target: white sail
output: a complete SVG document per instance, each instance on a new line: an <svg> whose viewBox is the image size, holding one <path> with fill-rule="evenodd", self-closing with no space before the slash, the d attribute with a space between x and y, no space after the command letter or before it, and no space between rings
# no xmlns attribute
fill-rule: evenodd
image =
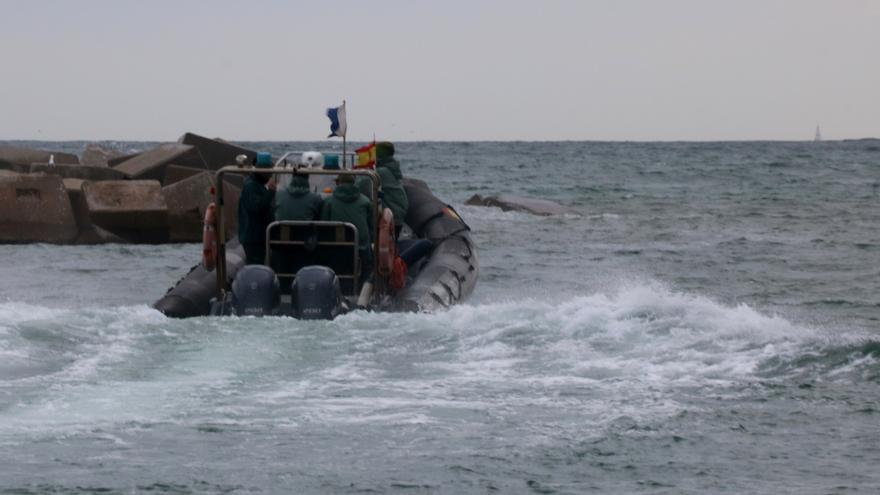
<svg viewBox="0 0 880 495"><path fill-rule="evenodd" d="M817 124L816 128L814 140L816 142L822 141L822 138L819 126Z"/></svg>

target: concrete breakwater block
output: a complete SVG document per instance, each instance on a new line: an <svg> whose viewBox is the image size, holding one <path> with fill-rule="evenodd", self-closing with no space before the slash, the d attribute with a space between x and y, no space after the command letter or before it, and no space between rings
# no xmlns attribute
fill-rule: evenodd
<svg viewBox="0 0 880 495"><path fill-rule="evenodd" d="M235 157L241 154L247 155L250 162L256 158L256 152L225 141L212 139L191 133L186 133L179 139L179 143L196 147L210 169L215 170L228 165L236 165Z"/></svg>
<svg viewBox="0 0 880 495"><path fill-rule="evenodd" d="M206 173L206 169L204 167L200 168L190 167L175 165L168 165L165 170L163 181L162 182L164 187L181 181L201 173Z"/></svg>
<svg viewBox="0 0 880 495"><path fill-rule="evenodd" d="M65 178L63 181L64 187L67 192L73 211L79 233L74 244L125 243L126 241L108 231L97 226L92 223L86 202L82 191L83 179L71 178Z"/></svg>
<svg viewBox="0 0 880 495"><path fill-rule="evenodd" d="M109 166L108 160L121 157L125 154L116 150L105 148L96 143L88 143L81 156L80 161L81 164L90 166L105 167Z"/></svg>
<svg viewBox="0 0 880 495"><path fill-rule="evenodd" d="M107 165L114 168L120 164L126 161L136 157L142 154L142 152L137 152L135 153L131 153L122 155L118 157L110 158L107 161Z"/></svg>
<svg viewBox="0 0 880 495"><path fill-rule="evenodd" d="M168 208L169 236L170 242L196 242L201 241L204 216L207 207L213 199L211 192L212 186L210 175L204 171L162 188L162 193Z"/></svg>
<svg viewBox="0 0 880 495"><path fill-rule="evenodd" d="M168 209L158 181L148 180L132 180L128 181L83 182L82 190L92 223L130 242L137 243L160 243L168 241Z"/></svg>
<svg viewBox="0 0 880 495"><path fill-rule="evenodd" d="M2 174L0 178L0 242L5 243L45 242L52 243L69 243L74 241L78 233L77 225L68 196L60 177L51 175L12 175Z"/></svg>
<svg viewBox="0 0 880 495"><path fill-rule="evenodd" d="M103 166L76 165L74 164L59 164L51 165L47 163L32 163L29 168L29 173L43 173L57 175L63 178L71 178L96 181L107 180L121 180L125 178L125 174L120 171Z"/></svg>
<svg viewBox="0 0 880 495"><path fill-rule="evenodd" d="M167 167L163 190L169 209L169 225L171 236L171 242L196 242L201 240L201 231L205 209L214 198L212 193L215 182L215 175L202 169L170 165ZM238 204L244 176L232 174L224 175L224 222L229 239L237 234ZM198 225L196 223L194 204L199 204ZM198 233L198 237L192 237L194 225ZM186 214L181 212L189 210Z"/></svg>
<svg viewBox="0 0 880 495"><path fill-rule="evenodd" d="M0 170L5 172L20 173L24 174L29 173L29 165L22 165L17 163L7 162L0 160Z"/></svg>
<svg viewBox="0 0 880 495"><path fill-rule="evenodd" d="M40 150L11 146L0 146L0 169L5 169L25 173L29 172L29 168L32 163L48 163L51 157L56 164L79 164L79 158L74 154L59 152Z"/></svg>
<svg viewBox="0 0 880 495"><path fill-rule="evenodd" d="M170 185L197 174L206 172L206 168L198 168L173 165L169 165L166 169L165 176L163 183L164 186ZM243 188L243 183L246 176L241 174L228 173L230 174L224 174L224 182L229 185L235 186L239 189ZM210 172L212 183L216 176L212 169Z"/></svg>
<svg viewBox="0 0 880 495"><path fill-rule="evenodd" d="M241 174L230 173L228 174L224 174L224 183L235 186L239 189L243 188L244 179L248 176Z"/></svg>
<svg viewBox="0 0 880 495"><path fill-rule="evenodd" d="M171 164L181 165L196 168L205 167L194 146L173 143L161 145L153 149L144 152L115 166L114 169L123 172L128 179L155 180L160 181L164 178L166 167Z"/></svg>
<svg viewBox="0 0 880 495"><path fill-rule="evenodd" d="M241 188L224 180L224 187L223 191L224 195L223 216L223 220L225 228L226 238L228 240L238 235L238 205L241 194Z"/></svg>

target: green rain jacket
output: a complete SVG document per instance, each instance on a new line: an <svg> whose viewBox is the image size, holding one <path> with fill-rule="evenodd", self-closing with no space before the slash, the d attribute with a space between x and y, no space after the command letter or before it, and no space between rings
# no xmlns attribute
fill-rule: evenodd
<svg viewBox="0 0 880 495"><path fill-rule="evenodd" d="M275 192L266 188L255 176L251 175L244 180L238 207L238 231L239 240L242 244L249 243L264 243L266 229L273 218L272 206Z"/></svg>
<svg viewBox="0 0 880 495"><path fill-rule="evenodd" d="M363 256L369 256L374 226L373 223L371 203L354 184L338 184L331 197L327 199L324 203L321 215L321 220L347 222L352 224L358 229L359 249Z"/></svg>
<svg viewBox="0 0 880 495"><path fill-rule="evenodd" d="M383 204L387 207L391 209L395 219L395 224L399 226L404 224L409 205L407 196L401 181L403 177L400 168L399 162L393 158L382 158L377 160L377 166L376 170L380 178L383 195Z"/></svg>
<svg viewBox="0 0 880 495"><path fill-rule="evenodd" d="M323 200L320 196L314 193L310 192L308 177L298 175L293 177L291 182L286 189L276 194L275 199L275 220L303 221L309 221L318 219L321 215Z"/></svg>

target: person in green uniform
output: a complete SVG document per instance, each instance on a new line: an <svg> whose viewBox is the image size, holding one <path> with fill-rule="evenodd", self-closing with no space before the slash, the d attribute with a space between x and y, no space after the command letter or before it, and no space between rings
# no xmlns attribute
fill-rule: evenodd
<svg viewBox="0 0 880 495"><path fill-rule="evenodd" d="M337 185L332 195L325 200L322 210L321 219L327 221L349 222L357 228L359 244L359 255L362 261L361 278L366 280L372 272L373 258L371 249L374 227L374 222L370 200L362 194L356 185L352 175L340 175L337 179Z"/></svg>
<svg viewBox="0 0 880 495"><path fill-rule="evenodd" d="M309 176L295 174L286 188L276 192L274 216L276 221L311 221L320 219L323 203L323 199L318 194L311 192ZM288 253L278 252L274 249L270 256L270 266L278 273L294 273L297 269L314 262L314 257L306 253L301 254L298 259L292 258Z"/></svg>
<svg viewBox="0 0 880 495"><path fill-rule="evenodd" d="M239 240L245 252L247 264L263 264L265 260L265 230L273 219L273 203L276 187L275 181L270 174L252 173L244 180L238 207L238 234ZM272 168L273 164L271 154L260 152L256 157L254 164L256 168Z"/></svg>
<svg viewBox="0 0 880 495"><path fill-rule="evenodd" d="M276 193L275 198L275 219L281 221L310 221L319 219L322 211L323 199L317 194L310 191L310 183L307 175L294 175L288 187Z"/></svg>
<svg viewBox="0 0 880 495"><path fill-rule="evenodd" d="M395 235L399 235L405 220L409 204L406 192L401 182L403 178L399 163L394 157L395 150L393 143L386 141L376 143L376 171L380 178L383 206L391 209L395 220ZM360 178L358 185L362 191L369 191L370 181L366 178Z"/></svg>

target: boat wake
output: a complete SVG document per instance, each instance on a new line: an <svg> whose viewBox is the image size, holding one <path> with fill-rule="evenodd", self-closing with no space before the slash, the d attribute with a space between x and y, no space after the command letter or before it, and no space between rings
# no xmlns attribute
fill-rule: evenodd
<svg viewBox="0 0 880 495"><path fill-rule="evenodd" d="M177 353L175 346L214 343L222 348L224 337L230 345L291 347L304 342L314 346L317 340L325 347L338 346L338 356L364 356L366 352L402 360L410 359L454 372L473 380L506 380L516 377L591 380L630 380L659 387L718 384L747 380L778 378L810 371L833 377L852 367L876 372L880 343L865 331L815 328L793 323L778 315L766 315L746 305L726 306L701 296L676 292L653 284L636 284L605 293L572 297L561 301L530 298L460 305L444 312L411 314L350 313L330 322L307 322L284 318L198 318L189 322L170 319L145 306L59 309L14 302L0 303L0 353L5 384L40 376L57 381L75 381L114 371L116 365L158 352Z"/></svg>
<svg viewBox="0 0 880 495"><path fill-rule="evenodd" d="M333 458L386 459L405 446L454 440L454 447L430 455L443 459L505 459L511 451L531 453L530 465L546 454L579 457L604 437L603 449L623 449L628 460L649 442L680 438L702 421L726 435L743 421L751 428L760 423L728 411L752 407L762 415L768 398L782 390L791 401L778 401L796 413L815 382L831 384L814 395L855 388L880 376L880 343L863 331L814 328L744 306L726 306L701 296L676 292L651 284L634 284L614 290L556 301L525 298L459 305L445 312L414 314L353 312L331 321L303 321L290 318L212 317L173 319L145 306L57 309L15 302L0 303L0 450L75 459L83 448L93 453L92 462L126 467L128 461L171 469L181 461L165 457L168 448L182 449L188 458L209 458L215 451L234 451L245 463L235 477L270 458L286 464L292 458L315 470L335 466ZM345 438L345 453L314 448L329 438ZM235 451L243 445L260 445L272 452ZM873 414L873 404L858 405L859 414ZM304 451L318 451L316 458L297 456ZM215 479L225 481L225 468Z"/></svg>
<svg viewBox="0 0 880 495"><path fill-rule="evenodd" d="M872 368L876 374L879 342L867 332L857 329L846 330L818 328L793 323L779 315L766 315L746 305L726 306L701 296L679 293L649 283L619 289L610 293L574 297L561 301L522 299L456 307L444 313L400 316L355 313L342 320L354 327L405 335L409 332L456 336L453 342L459 360L485 361L496 379L509 379L497 373L505 369L510 373L577 377L587 380L634 380L662 388L685 385L728 384L732 382L785 377L793 373L822 370L828 377L837 376L841 367ZM825 363L824 367L815 367L816 362Z"/></svg>

